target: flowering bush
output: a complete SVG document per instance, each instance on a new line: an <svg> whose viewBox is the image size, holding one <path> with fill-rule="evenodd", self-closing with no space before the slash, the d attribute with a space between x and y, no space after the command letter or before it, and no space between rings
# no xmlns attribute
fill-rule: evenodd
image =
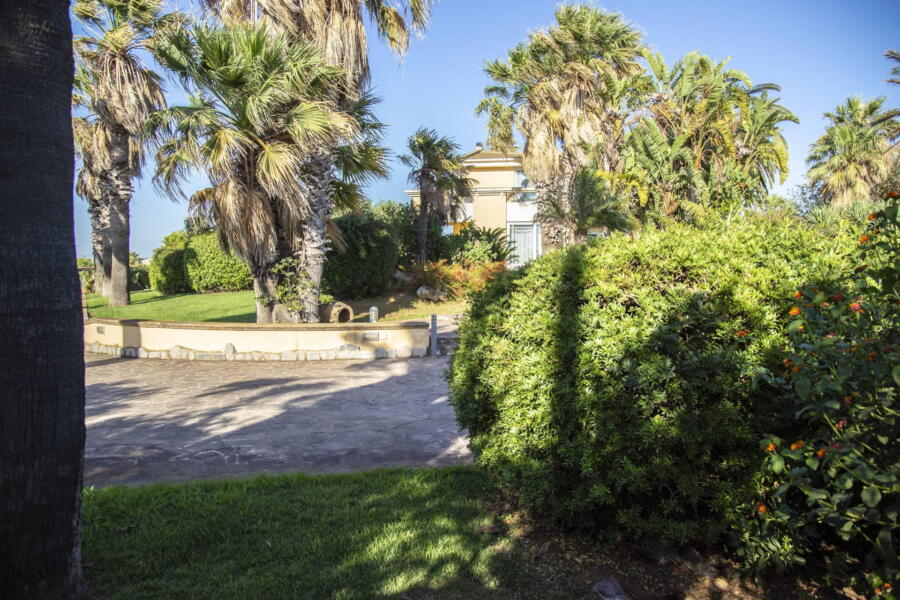
<svg viewBox="0 0 900 600"><path fill-rule="evenodd" d="M741 551L747 560L759 566L774 564L781 566L804 562L825 544L834 548L829 575L834 585L854 584L882 598L893 598L892 582L897 580L898 511L900 507L900 412L897 405L897 388L900 383L900 297L898 293L898 268L900 264L900 233L898 229L898 206L895 199L883 210L870 215L867 231L859 237L859 260L834 284L822 283L803 286L794 295L795 304L786 314L790 341L782 358L782 368L765 376L769 383L781 388L795 412L796 425L790 438L768 436L760 442L765 458L764 498L756 502L756 517L748 520Z"/></svg>
<svg viewBox="0 0 900 600"><path fill-rule="evenodd" d="M723 539L735 518L735 507L753 496L759 467L757 441L764 431L781 433L784 405L766 382L753 386L756 371L780 363L779 348L789 342L780 319L792 307L790 294L805 281L814 279L845 260L847 242L825 237L798 222L748 218L707 224L703 229L677 224L664 231L645 230L637 240L615 235L584 246L548 253L479 293L460 327L460 344L449 375L452 402L461 426L467 428L479 464L489 470L530 508L574 526L598 525L613 536L657 543L714 542Z"/></svg>
<svg viewBox="0 0 900 600"><path fill-rule="evenodd" d="M445 259L429 263L425 263L420 280L427 286L443 290L453 297L459 298L468 297L475 293L482 291L497 275L505 271L505 263L501 262L461 263L448 263Z"/></svg>

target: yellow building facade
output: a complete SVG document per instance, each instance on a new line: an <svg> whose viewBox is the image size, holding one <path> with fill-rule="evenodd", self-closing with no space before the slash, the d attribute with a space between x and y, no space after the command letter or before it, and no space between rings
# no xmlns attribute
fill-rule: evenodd
<svg viewBox="0 0 900 600"><path fill-rule="evenodd" d="M536 192L524 173L522 154L517 152L505 153L487 150L478 144L475 150L463 156L464 163L468 170L468 177L473 180L472 197L463 202L459 219L454 223L445 224L456 232L468 222L480 227L504 229L514 250L515 258L511 262L512 266L522 265L542 254L541 225L535 221L536 208ZM419 190L406 190L412 203L418 204Z"/></svg>

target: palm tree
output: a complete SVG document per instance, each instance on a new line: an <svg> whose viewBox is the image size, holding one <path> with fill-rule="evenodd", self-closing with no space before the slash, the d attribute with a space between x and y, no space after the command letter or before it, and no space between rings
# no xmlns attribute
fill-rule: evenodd
<svg viewBox="0 0 900 600"><path fill-rule="evenodd" d="M891 77L885 81L889 83L896 84L900 84L900 65L894 65L891 70ZM885 52L885 57L894 62L895 63L900 63L900 52L892 49Z"/></svg>
<svg viewBox="0 0 900 600"><path fill-rule="evenodd" d="M102 148L95 147L107 137L99 130L104 126L97 119L91 120L81 117L75 117L72 121L76 153L80 157L82 166L77 173L75 190L88 204L92 234L92 245L94 269L94 291L105 296L109 295L109 287L111 279L111 249L109 237L109 205L105 200L101 184L104 165L101 159L106 155Z"/></svg>
<svg viewBox="0 0 900 600"><path fill-rule="evenodd" d="M385 0L268 0L203 0L203 4L215 12L227 22L258 20L285 34L289 39L311 44L319 50L326 63L342 69L344 82L332 90L332 101L343 110L352 112L352 105L365 95L369 79L369 70L365 16L369 17L377 33L399 57L407 52L411 30L422 33L428 24L433 0L402 0L396 3ZM348 179L347 173L341 173L341 159L347 157L336 142L334 146L321 148L319 152L308 156L304 172L309 199L309 215L301 224L306 247L303 256L304 267L312 281L319 281L329 242L329 225L337 201L348 201L346 193L359 191L359 186L340 185ZM380 176L387 172L382 153L382 160L370 175ZM369 150L378 145L370 139ZM343 192L344 196L336 196L335 191Z"/></svg>
<svg viewBox="0 0 900 600"><path fill-rule="evenodd" d="M264 25L239 24L228 27L171 28L159 37L155 51L161 63L194 89L187 106L177 106L155 113L150 122L158 148L156 182L171 194L178 195L180 182L190 169L199 168L208 173L212 186L197 192L190 200L191 210L216 222L221 245L246 261L253 277L257 300L257 322L286 321L317 322L320 277L309 271L311 245L304 224L322 217L311 200L310 186L332 186L333 180L310 183L307 157L337 145L338 140L355 140L360 133L360 124L352 115L336 109L331 102L335 88L342 84L343 71L325 64L318 52L308 44L268 34Z"/></svg>
<svg viewBox="0 0 900 600"><path fill-rule="evenodd" d="M444 223L448 217L455 218L460 202L471 196L472 180L466 176L467 170L459 153L459 146L450 138L439 135L435 130L420 128L408 139L409 154L399 157L403 164L410 168L409 181L419 188L418 225L417 239L418 243L418 264L424 264L427 259L427 238L429 213L433 213Z"/></svg>
<svg viewBox="0 0 900 600"><path fill-rule="evenodd" d="M635 81L623 86L620 80L637 75L642 70L637 61L641 53L640 33L617 15L583 5L562 5L555 13L556 25L530 35L528 40L510 50L506 59L489 62L484 70L495 83L485 89L485 97L475 111L488 116L489 146L506 152L513 148L515 130L524 137L524 169L539 191L539 202L553 194L559 194L557 201L564 202L573 178L580 167L589 163L590 149L601 143L607 149L603 167L612 169L618 161L617 152L623 129L621 108L626 102L625 92L634 88ZM563 236L571 239L573 232L569 231Z"/></svg>
<svg viewBox="0 0 900 600"><path fill-rule="evenodd" d="M613 194L610 182L604 177L605 171L592 168L584 168L579 171L573 179L570 202L561 202L559 194L549 194L548 199L539 208L536 221L564 224L567 231L573 232L573 240L568 240L567 245L586 242L589 230L599 228L607 231L627 231L633 227L633 223L622 200Z"/></svg>
<svg viewBox="0 0 900 600"><path fill-rule="evenodd" d="M871 198L874 189L889 173L896 159L896 142L898 135L898 114L896 110L883 111L884 98L866 101L858 97L852 97L836 108L835 112L824 114L829 123L824 134L813 144L807 162L810 167L808 173L811 185L820 186L823 199L835 205L845 206L857 201Z"/></svg>
<svg viewBox="0 0 900 600"><path fill-rule="evenodd" d="M0 101L0 170L3 180L0 190L0 347L0 536L0 597L12 600L39 598L77 598L82 590L80 555L82 478L84 438L84 372L81 303L76 269L73 214L73 147L69 108L73 77L71 27L66 3L47 0L1 3L0 74L4 83Z"/></svg>
<svg viewBox="0 0 900 600"><path fill-rule="evenodd" d="M129 304L128 283L128 265L130 226L129 204L133 191L133 179L140 175L142 135L149 115L166 105L159 76L144 65L138 55L139 51L147 47L154 28L166 20L161 14L161 0L76 0L73 10L91 34L75 38L75 49L84 77L80 78L87 108L102 125L92 131L102 137L93 143L98 164L104 165L98 183L109 212L108 238L111 250L109 305Z"/></svg>

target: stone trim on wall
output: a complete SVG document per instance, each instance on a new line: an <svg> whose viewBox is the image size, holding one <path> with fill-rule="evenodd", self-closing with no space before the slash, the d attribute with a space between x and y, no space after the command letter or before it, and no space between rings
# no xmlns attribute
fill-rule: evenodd
<svg viewBox="0 0 900 600"><path fill-rule="evenodd" d="M428 354L429 325L421 322L373 323L284 324L264 325L224 323L190 323L105 319L88 319L85 323L85 352L124 358L225 361L305 361L347 359L356 360L421 357Z"/></svg>

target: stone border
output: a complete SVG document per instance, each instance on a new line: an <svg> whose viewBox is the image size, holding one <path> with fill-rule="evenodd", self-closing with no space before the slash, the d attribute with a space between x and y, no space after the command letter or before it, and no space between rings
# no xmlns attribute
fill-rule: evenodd
<svg viewBox="0 0 900 600"><path fill-rule="evenodd" d="M412 321L384 323L269 324L264 325L214 322L207 323L101 319L92 318L85 321L85 352L125 358L225 361L301 361L347 359L363 360L420 357L427 355L429 327L426 323Z"/></svg>

